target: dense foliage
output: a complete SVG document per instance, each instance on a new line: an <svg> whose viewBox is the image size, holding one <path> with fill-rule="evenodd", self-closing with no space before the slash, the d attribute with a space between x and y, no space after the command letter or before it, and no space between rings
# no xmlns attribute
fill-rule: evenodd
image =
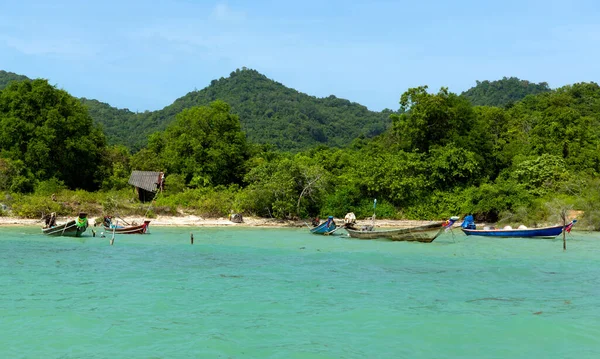
<svg viewBox="0 0 600 359"><path fill-rule="evenodd" d="M495 81L476 81L476 86L462 93L461 96L465 97L470 100L473 105L490 106L495 106L502 107L507 106L524 98L528 95L533 95L551 91L548 85L545 81L537 84L525 80L521 80L515 77L505 78Z"/></svg>
<svg viewBox="0 0 600 359"><path fill-rule="evenodd" d="M93 125L93 121L79 101L67 93L52 86L45 80L12 82L0 92L0 188L20 192L32 190L37 181L56 179L62 181L69 188L97 189L103 176L103 152L105 148L105 137L99 128Z"/></svg>
<svg viewBox="0 0 600 359"><path fill-rule="evenodd" d="M127 187L127 179L132 170L160 170L166 173L166 190L145 213L179 213L182 209L203 216L226 216L230 211L273 218L299 218L333 215L339 218L352 211L361 219L373 215L373 200L378 199L377 218L437 219L472 213L480 220L536 225L541 222L556 222L557 210L568 208L581 211L580 225L600 229L600 86L594 83L580 83L524 97L508 106L475 106L466 98L442 88L433 94L424 86L407 90L400 98L400 111L388 114L391 125L384 132L356 133L347 146L315 143L286 152L244 133L245 116L253 116L251 112L238 113L226 101L216 100L201 106L188 106L185 101L170 109L176 119L163 130L149 136L148 145L132 155L124 145L106 148L102 136L79 101L41 80L12 82L0 95L0 190L14 193L6 202L16 213L34 217L43 211L54 210L62 213L83 207L77 204L89 195L68 188L101 188L103 194L90 194L90 213L114 212L120 206L134 212L142 210ZM242 70L204 90L190 94L190 102L202 102L210 91L235 81L252 86L244 77L258 76L254 71ZM118 123L123 110L115 112L109 105L83 99L87 107ZM72 200L53 202L48 198L48 193L57 193ZM298 104L306 104L301 95L296 93ZM34 190L34 197L19 194ZM278 138L281 146L286 138L283 133ZM320 99L325 103L336 99ZM139 116L128 111L127 116Z"/></svg>
<svg viewBox="0 0 600 359"><path fill-rule="evenodd" d="M231 112L239 116L242 128L251 142L263 144L270 144L281 150L298 151L320 144L339 147L347 145L356 137L363 136L370 138L383 132L389 125L388 113L370 111L364 106L331 96L324 98L318 98L304 94L271 80L254 70L244 69L230 73L230 77L212 81L210 85L203 90L190 92L162 110L135 114L126 110L118 110L96 101L84 101L95 120L103 125L111 144L123 144L133 150L137 150L146 145L148 137L156 131L163 130L175 119L176 115L185 109L198 106L205 106L216 100L223 100L231 106Z"/></svg>
<svg viewBox="0 0 600 359"><path fill-rule="evenodd" d="M165 170L169 173L182 174L186 184L192 187L202 187L240 183L243 176L244 163L248 156L248 151L245 134L241 130L238 116L231 114L229 105L221 101L216 101L207 106L188 108L177 115L176 120L162 133L156 133L151 137L149 147L135 154L134 161L140 170Z"/></svg>
<svg viewBox="0 0 600 359"><path fill-rule="evenodd" d="M80 100L84 106L88 109L88 112L97 124L100 124L106 136L109 145L122 145L126 147L131 148L129 144L139 142L140 130L138 120L138 114L125 109L120 109L113 107L106 103L91 99L81 98Z"/></svg>
<svg viewBox="0 0 600 359"><path fill-rule="evenodd" d="M8 86L8 84L14 81L21 81L28 80L27 76L20 75L2 70L0 70L0 90L1 90Z"/></svg>
<svg viewBox="0 0 600 359"><path fill-rule="evenodd" d="M428 94L425 87L408 90L401 98L401 113L392 116L393 128L371 141L358 140L350 147L343 149L324 148L307 151L290 158L277 157L262 161L250 172L249 185L240 191L237 210L264 215L291 217L313 214L342 216L352 210L360 216L368 216L372 210L372 199L379 199L379 216L416 219L441 218L458 214L474 213L481 220L495 221L499 220L520 221L532 224L540 220L552 220L559 207L585 207L589 225L597 227L592 221L598 210L584 195L597 184L600 138L600 88L595 83L582 83L524 99L509 109L494 107L474 107L467 101L443 88L436 94ZM311 201L304 201L294 210L306 182L295 168L308 162L323 180Z"/></svg>

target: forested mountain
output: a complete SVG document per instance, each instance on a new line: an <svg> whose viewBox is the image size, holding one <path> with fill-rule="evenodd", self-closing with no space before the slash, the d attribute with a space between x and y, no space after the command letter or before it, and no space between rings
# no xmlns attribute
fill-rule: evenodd
<svg viewBox="0 0 600 359"><path fill-rule="evenodd" d="M304 149L320 144L337 147L348 144L357 137L373 137L383 132L390 124L389 113L369 111L365 106L332 96L325 98L318 98L301 93L272 80L254 70L246 69L238 69L227 78L212 81L209 86L199 91L190 92L162 110L137 114L122 110L111 110L99 103L86 102L94 118L103 125L110 142L123 144L135 150L145 146L148 136L154 132L164 130L182 110L196 106L205 106L216 100L223 100L231 106L232 113L239 116L242 127L251 142L264 144L269 143L279 149L295 151Z"/></svg>
<svg viewBox="0 0 600 359"><path fill-rule="evenodd" d="M101 125L108 139L108 143L112 145L117 144L121 144L131 148L130 143L135 140L135 133L139 131L139 114L132 112L127 109L120 109L94 99L81 98L80 101L88 108L88 112L95 122Z"/></svg>
<svg viewBox="0 0 600 359"><path fill-rule="evenodd" d="M473 105L486 106L495 106L502 107L518 101L529 95L533 95L551 91L547 83L543 82L536 84L525 80L521 80L515 77L505 77L501 80L493 81L476 81L477 85L462 93L461 96L468 98Z"/></svg>
<svg viewBox="0 0 600 359"><path fill-rule="evenodd" d="M118 109L100 101L84 98L80 99L87 108L95 122L101 124L107 137L109 144L122 144L134 151L138 150L147 144L148 136L154 132L164 130L182 110L196 106L208 105L215 100L222 100L231 105L232 113L240 117L242 128L251 142L263 144L269 143L282 150L298 151L320 144L337 147L348 144L357 137L374 137L390 126L389 111L379 112L369 111L365 106L332 96L319 98L296 91L270 79L254 70L246 69L238 70L231 73L229 77L213 80L209 86L201 90L190 92L162 110L140 113L135 113L125 109ZM10 81L27 79L27 77L3 71L0 74L0 89Z"/></svg>
<svg viewBox="0 0 600 359"><path fill-rule="evenodd" d="M7 86L10 82L15 81L19 81L26 80L29 78L28 77L14 73L5 71L4 70L0 70L0 90L1 90Z"/></svg>

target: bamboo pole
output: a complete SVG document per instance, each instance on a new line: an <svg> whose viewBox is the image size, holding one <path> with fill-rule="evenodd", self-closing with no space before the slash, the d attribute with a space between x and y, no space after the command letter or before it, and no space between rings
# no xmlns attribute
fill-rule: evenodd
<svg viewBox="0 0 600 359"><path fill-rule="evenodd" d="M372 223L373 229L374 231L375 228L376 210L377 199L374 199L374 203L373 207L374 211L372 219Z"/></svg>
<svg viewBox="0 0 600 359"><path fill-rule="evenodd" d="M563 229L562 233L563 237L563 250L566 251L566 230L565 232L566 224L567 214L565 209L561 210L561 216L563 223Z"/></svg>
<svg viewBox="0 0 600 359"><path fill-rule="evenodd" d="M115 226L113 228L112 239L111 237L110 243L111 247L114 243L115 237L116 225L117 227L116 223ZM118 225L118 220L117 223Z"/></svg>

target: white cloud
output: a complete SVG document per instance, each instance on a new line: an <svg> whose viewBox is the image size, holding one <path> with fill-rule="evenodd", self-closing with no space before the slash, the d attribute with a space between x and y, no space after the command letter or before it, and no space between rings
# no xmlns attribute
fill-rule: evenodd
<svg viewBox="0 0 600 359"><path fill-rule="evenodd" d="M245 14L242 12L235 11L229 7L226 3L219 3L215 5L211 14L211 18L217 21L230 22L239 22L245 19Z"/></svg>
<svg viewBox="0 0 600 359"><path fill-rule="evenodd" d="M24 54L38 56L46 55L70 58L76 57L77 58L92 56L96 53L93 47L87 44L84 44L75 39L69 39L63 38L56 40L45 38L36 37L35 39L19 38L8 35L0 35L0 42L3 42L6 46L14 49Z"/></svg>

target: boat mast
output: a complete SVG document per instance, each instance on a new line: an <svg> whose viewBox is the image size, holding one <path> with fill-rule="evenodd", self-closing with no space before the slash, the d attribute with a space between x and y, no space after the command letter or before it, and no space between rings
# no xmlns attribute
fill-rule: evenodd
<svg viewBox="0 0 600 359"><path fill-rule="evenodd" d="M376 209L377 199L374 199L374 204L373 209L374 207L374 212L372 218L372 225L374 229L375 227L375 223L376 215L375 211Z"/></svg>

